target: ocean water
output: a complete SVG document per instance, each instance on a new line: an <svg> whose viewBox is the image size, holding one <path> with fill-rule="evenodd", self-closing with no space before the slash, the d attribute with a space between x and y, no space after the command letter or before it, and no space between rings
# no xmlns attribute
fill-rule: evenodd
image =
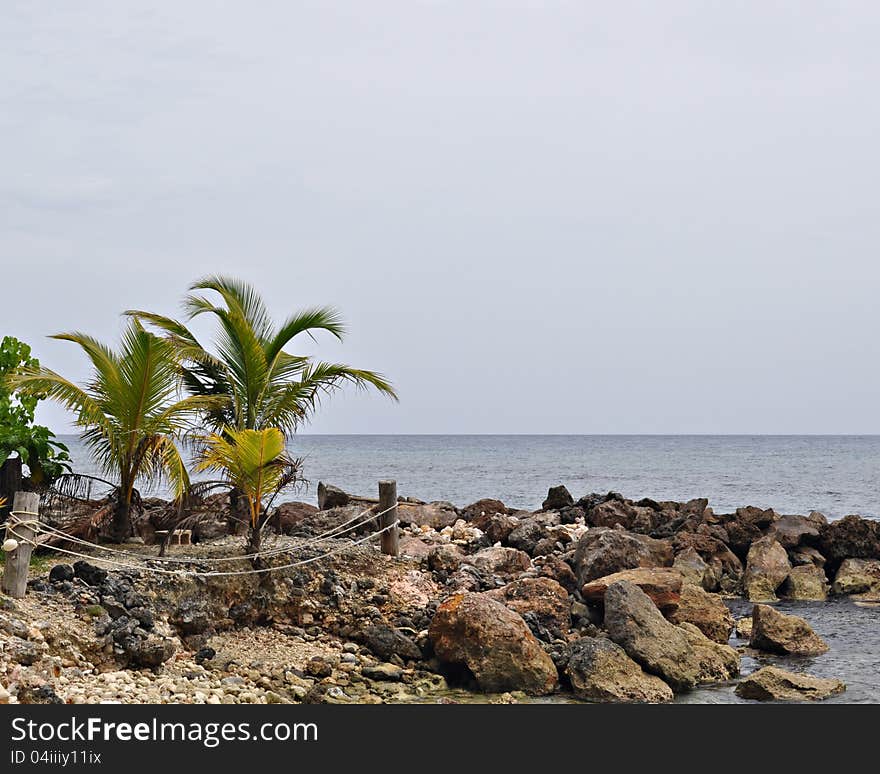
<svg viewBox="0 0 880 774"><path fill-rule="evenodd" d="M565 484L576 498L590 492L617 491L630 498L651 497L658 500L683 500L705 496L718 513L746 505L772 507L783 513L806 513L816 509L833 519L852 513L880 519L880 436L673 436L449 435L299 435L290 443L290 452L302 458L309 487L284 497L315 502L318 480L331 483L358 494L376 496L378 479L396 478L400 494L428 500L449 500L460 507L483 497L496 497L512 507L531 509L539 507L550 485ZM70 447L77 471L96 472L96 467L76 436L61 437ZM161 496L167 494L160 486L149 493Z"/></svg>

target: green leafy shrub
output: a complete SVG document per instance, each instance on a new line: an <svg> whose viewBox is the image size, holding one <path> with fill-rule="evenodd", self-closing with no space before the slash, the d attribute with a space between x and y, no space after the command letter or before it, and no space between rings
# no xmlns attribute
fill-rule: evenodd
<svg viewBox="0 0 880 774"><path fill-rule="evenodd" d="M61 474L70 470L70 460L67 447L56 439L54 433L44 426L34 424L35 409L42 396L18 394L8 385L8 378L27 368L39 368L39 361L31 356L31 350L28 345L11 336L5 336L0 343L0 466L12 455L17 454L28 468L32 486L38 488L48 485Z"/></svg>

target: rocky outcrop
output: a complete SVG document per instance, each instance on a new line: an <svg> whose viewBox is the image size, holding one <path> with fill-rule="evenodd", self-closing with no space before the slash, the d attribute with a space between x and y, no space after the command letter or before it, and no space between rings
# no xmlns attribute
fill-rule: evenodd
<svg viewBox="0 0 880 774"><path fill-rule="evenodd" d="M864 598L880 597L880 561L864 559L847 559L840 564L834 579L833 590L835 594L844 595L853 595Z"/></svg>
<svg viewBox="0 0 880 774"><path fill-rule="evenodd" d="M720 596L707 592L698 586L686 583L682 587L678 606L674 613L668 616L671 621L678 624L688 623L697 627L706 637L720 644L726 644L734 627L734 618Z"/></svg>
<svg viewBox="0 0 880 774"><path fill-rule="evenodd" d="M758 604L753 607L752 618L753 625L749 644L755 648L784 655L803 656L814 656L823 654L829 650L828 645L816 634L805 620L797 616L784 614L767 605Z"/></svg>
<svg viewBox="0 0 880 774"><path fill-rule="evenodd" d="M482 690L492 692L520 690L533 694L545 694L554 690L557 680L557 670L551 658L547 655L520 616L484 594L465 593L455 595L440 605L429 628L428 635L436 655L442 662L467 666Z"/></svg>
<svg viewBox="0 0 880 774"><path fill-rule="evenodd" d="M786 599L808 601L822 601L827 598L828 586L827 578L823 569L814 565L801 565L792 568L791 572L781 588L781 596Z"/></svg>
<svg viewBox="0 0 880 774"><path fill-rule="evenodd" d="M784 582L791 571L791 566L786 551L771 535L760 539L753 543L748 552L745 572L743 578L743 585L746 598L750 601L773 601L777 599L776 592Z"/></svg>
<svg viewBox="0 0 880 774"><path fill-rule="evenodd" d="M735 693L742 698L760 701L783 701L790 702L823 700L846 691L846 685L839 680L818 678L806 674L789 672L774 666L768 666L760 669L742 680L735 689Z"/></svg>
<svg viewBox="0 0 880 774"><path fill-rule="evenodd" d="M683 584L681 574L670 568L638 568L615 573L592 581L582 586L581 593L587 604L603 604L608 588L615 583L622 581L632 583L641 589L659 609L667 614L673 613L679 606Z"/></svg>
<svg viewBox="0 0 880 774"><path fill-rule="evenodd" d="M540 625L548 630L555 638L563 639L569 628L571 621L570 611L571 605L568 594L558 583L546 577L540 578L526 578L514 581L501 588L487 592L487 596L491 597L525 618L530 613Z"/></svg>
<svg viewBox="0 0 880 774"><path fill-rule="evenodd" d="M573 559L573 568L581 585L595 579L609 575L622 570L640 567L665 567L671 565L673 560L672 549L669 543L642 535L637 535L620 530L605 528L598 528L587 531L578 541Z"/></svg>
<svg viewBox="0 0 880 774"><path fill-rule="evenodd" d="M850 515L832 522L820 528L820 538L818 548L827 561L829 573L834 574L841 563L848 558L867 559L880 559L880 521L866 519L855 515Z"/></svg>
<svg viewBox="0 0 880 774"><path fill-rule="evenodd" d="M567 488L563 484L549 488L547 497L542 504L542 510L546 511L555 510L561 510L570 507L574 505L574 500Z"/></svg>
<svg viewBox="0 0 880 774"><path fill-rule="evenodd" d="M609 586L605 594L605 609L604 624L610 638L624 649L628 655L642 666L645 671L660 677L675 690L685 690L695 687L701 676L701 666L693 651L685 631L666 620L648 596L635 584L625 581L620 581Z"/></svg>
<svg viewBox="0 0 880 774"><path fill-rule="evenodd" d="M645 673L639 665L631 659L621 647L606 638L584 637L575 641L571 646L569 659L565 670L576 696L589 701L610 702L640 702L655 703L668 702L673 699L673 693L669 686L656 676Z"/></svg>

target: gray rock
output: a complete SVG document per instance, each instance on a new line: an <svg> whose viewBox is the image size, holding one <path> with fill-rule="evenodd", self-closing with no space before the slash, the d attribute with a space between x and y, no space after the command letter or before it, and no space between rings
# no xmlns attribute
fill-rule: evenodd
<svg viewBox="0 0 880 774"><path fill-rule="evenodd" d="M675 690L684 690L692 688L697 684L701 671L685 631L666 620L648 596L636 585L627 581L620 581L609 586L605 594L605 627L611 639L618 644L647 671L660 677Z"/></svg>

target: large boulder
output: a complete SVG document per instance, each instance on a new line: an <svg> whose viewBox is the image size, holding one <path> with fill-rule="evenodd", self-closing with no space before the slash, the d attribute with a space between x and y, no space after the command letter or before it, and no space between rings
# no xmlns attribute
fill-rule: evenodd
<svg viewBox="0 0 880 774"><path fill-rule="evenodd" d="M837 570L834 580L833 590L835 594L850 594L860 597L874 597L880 594L880 561L873 559L845 559Z"/></svg>
<svg viewBox="0 0 880 774"><path fill-rule="evenodd" d="M588 604L603 604L608 588L617 582L624 581L634 584L642 590L660 610L667 614L674 612L679 606L683 583L681 573L671 568L638 568L622 571L591 581L582 587L581 594Z"/></svg>
<svg viewBox="0 0 880 774"><path fill-rule="evenodd" d="M816 545L819 539L819 530L826 523L824 515L814 511L809 517L794 515L786 515L782 516L771 524L767 531L767 536L772 537L787 550L792 550L804 545Z"/></svg>
<svg viewBox="0 0 880 774"><path fill-rule="evenodd" d="M629 656L641 665L645 671L660 677L675 690L686 690L694 687L698 682L702 670L685 631L666 620L648 596L636 585L627 581L620 581L610 585L605 594L605 608L604 625L611 639L623 648Z"/></svg>
<svg viewBox="0 0 880 774"><path fill-rule="evenodd" d="M694 625L708 638L718 643L726 645L733 630L735 622L732 614L719 595L707 592L697 585L685 583L681 589L679 603L676 610L668 616L671 621L678 624L688 623Z"/></svg>
<svg viewBox="0 0 880 774"><path fill-rule="evenodd" d="M549 488L547 497L542 504L542 510L546 511L555 510L560 510L570 507L574 505L574 500L567 488L563 484Z"/></svg>
<svg viewBox="0 0 880 774"><path fill-rule="evenodd" d="M829 650L829 646L816 634L805 620L797 616L784 614L767 605L758 604L753 607L752 616L752 630L750 640L751 647L784 655L811 656L821 655Z"/></svg>
<svg viewBox="0 0 880 774"><path fill-rule="evenodd" d="M441 501L423 504L400 503L397 510L400 523L404 525L415 525L421 527L430 527L437 530L453 525L460 518L458 512L452 504Z"/></svg>
<svg viewBox="0 0 880 774"><path fill-rule="evenodd" d="M818 678L807 674L789 672L774 666L766 666L749 675L736 686L735 693L742 698L760 701L782 701L789 702L822 700L845 691L847 686L839 680Z"/></svg>
<svg viewBox="0 0 880 774"><path fill-rule="evenodd" d="M571 604L567 591L555 581L545 577L527 578L514 581L501 588L486 592L488 596L500 602L510 609L524 617L528 614L533 614L538 623L559 638L563 638L569 629Z"/></svg>
<svg viewBox="0 0 880 774"><path fill-rule="evenodd" d="M565 671L570 680L575 695L588 701L657 703L673 701L673 693L669 686L656 676L645 673L640 666L627 655L622 648L607 638L584 637L575 641L570 648L570 655Z"/></svg>
<svg viewBox="0 0 880 774"><path fill-rule="evenodd" d="M685 622L678 627L684 632L699 667L697 682L701 684L722 682L730 680L739 674L740 664L740 658L738 652L733 648L725 644L721 644L706 637L697 627L692 624Z"/></svg>
<svg viewBox="0 0 880 774"><path fill-rule="evenodd" d="M351 497L345 491L338 487L319 481L317 489L318 510L328 510L334 508L347 506L351 502Z"/></svg>
<svg viewBox="0 0 880 774"><path fill-rule="evenodd" d="M784 599L807 601L822 601L827 598L828 584L824 570L820 567L811 564L793 567L788 577L781 588L781 595Z"/></svg>
<svg viewBox="0 0 880 774"><path fill-rule="evenodd" d="M749 601L773 601L777 599L776 592L786 579L791 571L791 567L786 550L771 536L767 536L754 542L748 552L745 572L743 578L743 584L745 595Z"/></svg>
<svg viewBox="0 0 880 774"><path fill-rule="evenodd" d="M846 558L872 559L880 559L880 521L866 519L855 515L849 515L839 520L831 522L820 529L820 538L818 548L827 561L832 575Z"/></svg>
<svg viewBox="0 0 880 774"><path fill-rule="evenodd" d="M513 548L497 546L491 546L463 559L463 564L469 564L482 573L489 575L518 575L531 568L531 558L525 553Z"/></svg>
<svg viewBox="0 0 880 774"><path fill-rule="evenodd" d="M578 541L573 560L573 568L581 585L595 579L609 575L622 570L640 567L667 567L673 563L672 548L669 543L642 535L637 535L620 530L605 528L595 528L587 531Z"/></svg>
<svg viewBox="0 0 880 774"><path fill-rule="evenodd" d="M555 665L528 628L521 616L484 594L465 593L455 595L442 603L438 608L429 628L428 636L437 657L444 663L467 666L483 691L492 692L519 690L538 695L552 692L556 686L558 674Z"/></svg>

